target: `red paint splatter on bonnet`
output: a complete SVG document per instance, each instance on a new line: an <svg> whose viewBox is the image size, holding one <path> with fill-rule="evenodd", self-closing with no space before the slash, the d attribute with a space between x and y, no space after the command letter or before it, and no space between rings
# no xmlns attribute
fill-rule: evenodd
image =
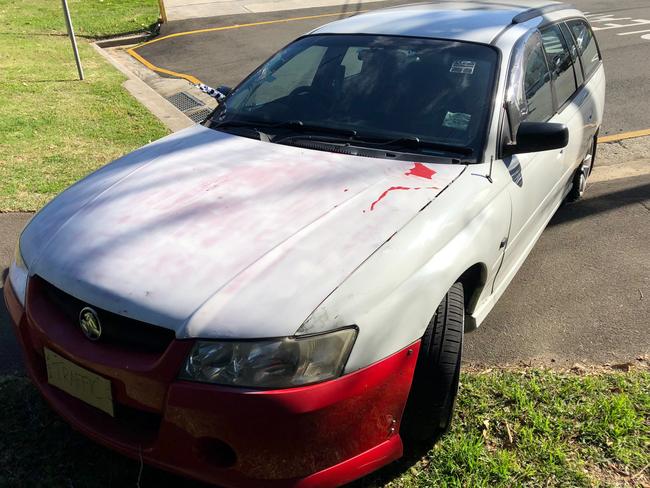
<svg viewBox="0 0 650 488"><path fill-rule="evenodd" d="M436 171L426 166L421 163L414 163L414 167L404 174L410 176L414 176L427 179L431 179L436 172Z"/></svg>
<svg viewBox="0 0 650 488"><path fill-rule="evenodd" d="M436 172L435 170L429 168L421 163L414 163L414 167L404 174L408 176L413 176L430 180ZM393 186L384 191L379 197L379 198L372 203L370 209L372 211L376 205L378 203L387 196L389 192L397 190L419 190L423 187L415 187ZM428 189L439 189L436 187L425 187Z"/></svg>
<svg viewBox="0 0 650 488"><path fill-rule="evenodd" d="M383 192L379 197L379 198L372 203L370 209L371 211L374 210L375 205L381 201L384 197L386 197L389 192L397 190L408 190L412 189L408 187L398 186L396 187L391 187Z"/></svg>

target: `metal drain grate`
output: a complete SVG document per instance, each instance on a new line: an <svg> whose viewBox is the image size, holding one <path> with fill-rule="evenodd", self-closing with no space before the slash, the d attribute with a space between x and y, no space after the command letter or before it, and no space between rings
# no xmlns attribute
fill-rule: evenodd
<svg viewBox="0 0 650 488"><path fill-rule="evenodd" d="M185 92L180 92L165 98L182 112L186 112L199 107L206 106L203 102L195 97Z"/></svg>
<svg viewBox="0 0 650 488"><path fill-rule="evenodd" d="M212 110L205 108L204 108L191 113L186 113L186 114L189 118L195 122L201 122L206 119L206 118L212 111Z"/></svg>

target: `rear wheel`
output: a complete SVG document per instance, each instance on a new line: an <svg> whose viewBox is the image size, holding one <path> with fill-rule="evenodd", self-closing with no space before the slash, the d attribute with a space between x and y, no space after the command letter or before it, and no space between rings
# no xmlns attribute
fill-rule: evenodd
<svg viewBox="0 0 650 488"><path fill-rule="evenodd" d="M597 147L597 136L594 136L591 146L587 154L583 160L580 166L574 175L573 182L573 186L567 197L568 202L574 202L582 199L586 190L587 180L592 170L594 165Z"/></svg>
<svg viewBox="0 0 650 488"><path fill-rule="evenodd" d="M436 311L422 339L412 385L399 432L405 440L420 441L435 439L447 431L450 426L459 383L464 322L464 296L462 284L458 281L450 289Z"/></svg>

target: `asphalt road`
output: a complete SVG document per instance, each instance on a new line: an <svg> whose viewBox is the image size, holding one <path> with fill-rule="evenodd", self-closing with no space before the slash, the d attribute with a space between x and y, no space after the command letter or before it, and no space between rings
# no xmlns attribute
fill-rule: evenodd
<svg viewBox="0 0 650 488"><path fill-rule="evenodd" d="M650 174L639 177L617 179L592 185L587 199L580 203L563 206L557 213L505 293L479 329L465 336L464 360L480 365L529 364L547 366L570 367L575 364L613 365L627 363L638 364L638 358L647 358L650 349Z"/></svg>
<svg viewBox="0 0 650 488"><path fill-rule="evenodd" d="M391 0L366 4L362 7L352 2L342 7L316 8L258 14L246 14L172 22L162 26L161 36L202 29L339 13L338 15L205 32L175 37L138 48L137 52L154 65L177 72L191 75L210 85L223 85L234 86L272 54L295 38L321 25L364 9L374 9L413 2L409 0ZM607 105L601 135L605 135L650 128L650 114L647 109L650 98L650 28L650 3L646 0L577 0L572 3L590 15L603 55L608 79L607 92Z"/></svg>

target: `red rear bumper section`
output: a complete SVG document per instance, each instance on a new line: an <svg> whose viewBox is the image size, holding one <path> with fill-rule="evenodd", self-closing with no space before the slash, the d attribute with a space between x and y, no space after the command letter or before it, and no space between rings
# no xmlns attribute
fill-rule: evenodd
<svg viewBox="0 0 650 488"><path fill-rule="evenodd" d="M286 390L256 391L180 381L175 378L193 342L174 339L162 354L138 351L114 344L93 343L85 338L77 326L42 297L37 280L30 280L26 311L19 303L8 281L4 284L5 299L23 349L30 375L51 406L75 428L98 442L134 458L141 456L149 464L213 484L230 487L333 487L357 479L400 457L402 453L399 424L408 395L419 348L418 342L375 364L332 381ZM114 418L48 384L43 354L45 346L77 364L111 380L115 411Z"/></svg>

